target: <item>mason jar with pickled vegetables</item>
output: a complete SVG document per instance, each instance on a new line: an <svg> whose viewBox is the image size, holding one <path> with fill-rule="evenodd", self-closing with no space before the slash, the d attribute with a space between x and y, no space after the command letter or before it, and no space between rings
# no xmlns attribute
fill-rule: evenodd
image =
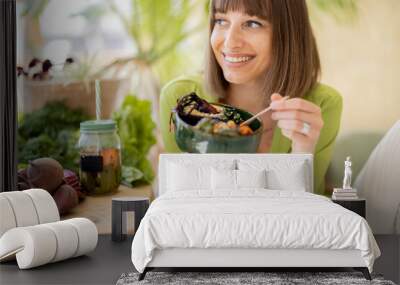
<svg viewBox="0 0 400 285"><path fill-rule="evenodd" d="M111 120L96 120L81 122L80 127L79 149L80 157L80 180L83 190L89 194L103 194L117 191L121 180L121 146L120 139L117 133L116 121Z"/></svg>

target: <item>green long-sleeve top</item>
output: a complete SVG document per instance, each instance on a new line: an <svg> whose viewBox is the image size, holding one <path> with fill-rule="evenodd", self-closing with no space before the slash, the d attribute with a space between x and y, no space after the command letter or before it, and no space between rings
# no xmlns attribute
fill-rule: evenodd
<svg viewBox="0 0 400 285"><path fill-rule="evenodd" d="M331 159L334 145L340 126L340 122L342 110L342 97L336 90L326 85L319 83L302 98L318 105L321 109L322 116L324 123L315 149L314 158L314 193L323 195L325 192L325 175ZM173 132L170 132L169 126L171 111L176 105L179 98L194 91L199 96L210 102L216 102L218 98L206 92L203 86L201 76L194 75L192 76L181 76L165 85L161 92L160 99L160 125L166 153L167 152L176 153L181 152L176 143ZM279 127L275 127L273 137L270 153L291 153L291 140L283 136Z"/></svg>

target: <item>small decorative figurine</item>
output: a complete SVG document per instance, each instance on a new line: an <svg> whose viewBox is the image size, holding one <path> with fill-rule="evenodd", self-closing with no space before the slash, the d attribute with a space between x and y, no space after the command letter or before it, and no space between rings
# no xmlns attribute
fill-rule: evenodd
<svg viewBox="0 0 400 285"><path fill-rule="evenodd" d="M344 176L343 183L343 189L352 189L351 184L352 171L351 166L352 164L350 156L348 156L344 164L345 164Z"/></svg>

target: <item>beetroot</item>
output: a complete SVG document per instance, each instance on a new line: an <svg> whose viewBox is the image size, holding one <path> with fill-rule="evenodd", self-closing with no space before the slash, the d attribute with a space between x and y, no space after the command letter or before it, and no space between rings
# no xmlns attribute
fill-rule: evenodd
<svg viewBox="0 0 400 285"><path fill-rule="evenodd" d="M66 184L63 184L56 190L53 196L60 214L61 215L68 213L71 209L78 205L79 201L77 192L70 186Z"/></svg>
<svg viewBox="0 0 400 285"><path fill-rule="evenodd" d="M58 161L51 158L40 158L30 162L27 171L27 175L30 186L36 188L41 188L46 190L51 193L52 193L62 184L64 175L63 174L63 168Z"/></svg>
<svg viewBox="0 0 400 285"><path fill-rule="evenodd" d="M79 201L81 201L85 198L86 194L82 192L80 183L78 175L74 172L68 169L64 169L64 177L63 179L64 183L69 185L77 192L79 199Z"/></svg>
<svg viewBox="0 0 400 285"><path fill-rule="evenodd" d="M63 174L63 181L67 184L69 185L77 191L81 191L81 189L78 176L76 173L68 169L64 169Z"/></svg>

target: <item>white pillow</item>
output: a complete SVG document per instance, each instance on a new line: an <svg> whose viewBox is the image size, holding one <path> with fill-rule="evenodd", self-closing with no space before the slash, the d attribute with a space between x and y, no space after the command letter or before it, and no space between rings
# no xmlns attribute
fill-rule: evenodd
<svg viewBox="0 0 400 285"><path fill-rule="evenodd" d="M304 160L274 160L276 161L256 159L252 160L247 160L239 159L238 162L238 170L266 170L267 189L278 190L307 191L305 189L310 189L308 180L306 174L306 168L307 166Z"/></svg>
<svg viewBox="0 0 400 285"><path fill-rule="evenodd" d="M179 158L166 162L166 191L205 190L211 190L211 168L222 169L235 169L236 165L236 160L227 160L223 159L219 160L201 159Z"/></svg>
<svg viewBox="0 0 400 285"><path fill-rule="evenodd" d="M212 169L211 167L211 189L214 190L228 190L232 191L237 189L236 176L236 170L228 169L218 169L213 167Z"/></svg>
<svg viewBox="0 0 400 285"><path fill-rule="evenodd" d="M260 170L236 170L236 175L237 187L238 189L243 188L267 188L267 182L266 171L267 170L264 169Z"/></svg>
<svg viewBox="0 0 400 285"><path fill-rule="evenodd" d="M172 162L168 164L167 177L167 191L175 191L199 190L211 189L211 184L210 175L211 167L199 166L191 166L180 164L172 163Z"/></svg>
<svg viewBox="0 0 400 285"><path fill-rule="evenodd" d="M211 186L212 190L227 190L231 191L238 190L244 188L266 188L266 170L240 170L220 169L212 168L211 173Z"/></svg>
<svg viewBox="0 0 400 285"><path fill-rule="evenodd" d="M294 169L284 170L272 169L267 171L267 188L273 190L280 190L301 191L306 191L306 186L307 184L305 178L305 170L303 166L298 166Z"/></svg>

